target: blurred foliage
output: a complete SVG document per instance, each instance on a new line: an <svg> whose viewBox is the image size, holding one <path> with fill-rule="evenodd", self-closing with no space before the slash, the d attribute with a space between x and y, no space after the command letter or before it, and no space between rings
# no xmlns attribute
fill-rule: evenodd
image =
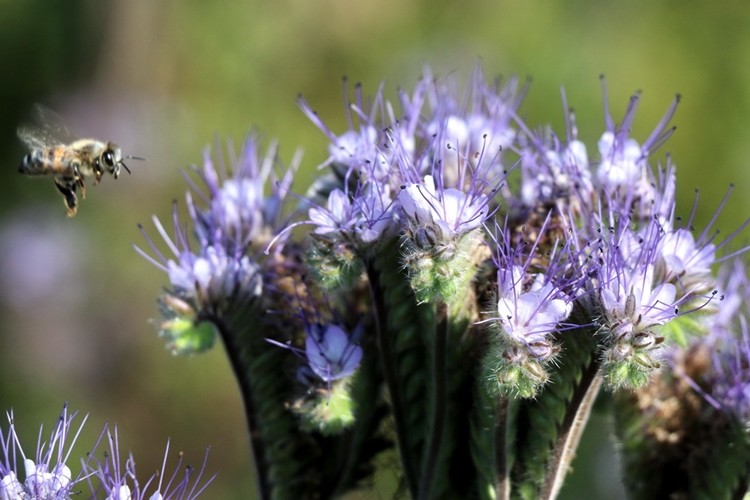
<svg viewBox="0 0 750 500"><path fill-rule="evenodd" d="M208 466L221 473L210 491L213 498L240 498L252 482L239 398L221 349L196 358L172 358L147 320L156 314L155 298L166 277L133 252L130 244L143 242L135 224L148 225L152 212L168 219L172 199L181 198L185 187L178 171L202 160L204 147L229 140L239 143L251 129L281 140L282 158L289 160L297 147L305 148L304 167L297 184L301 192L325 156L323 137L298 110L293 100L301 91L335 132L344 128L341 76L363 82L371 94L383 80L391 97L398 86L411 87L427 63L439 75L455 72L464 82L478 58L488 72L532 77L534 82L521 112L530 124L552 123L562 132L561 84L577 114L580 133L593 154L604 123L598 74L606 74L614 117L619 119L633 90L644 90L634 135L645 140L678 91L684 98L675 121L680 128L661 152L671 152L678 167L679 211L689 216L696 187L702 193L696 227L706 224L731 181L738 189L718 223L726 234L750 212L748 156L750 129L750 3L728 0L718 6L707 2L663 0L623 2L580 0L565 2L384 0L357 4L341 0L260 2L0 0L0 57L4 77L0 82L0 185L4 186L0 202L0 285L0 409L15 408L19 431L34 444L38 423L53 421L65 399L76 409L91 413L88 434L95 437L105 419L119 424L122 448L134 450L141 472L157 469L167 437L197 465L207 444L213 446ZM78 133L116 140L127 153L146 157L148 162L131 162L132 175L91 188L75 219L65 219L63 205L50 180L25 179L15 171L24 152L14 133L36 101L58 110ZM582 490L597 498L612 494L613 481L600 486L589 478L603 475L576 461L576 480L567 487L569 498ZM590 445L605 443L606 421L586 438L599 465L612 462L612 449ZM33 278L46 283L40 274L53 277L51 284L27 290Z"/></svg>

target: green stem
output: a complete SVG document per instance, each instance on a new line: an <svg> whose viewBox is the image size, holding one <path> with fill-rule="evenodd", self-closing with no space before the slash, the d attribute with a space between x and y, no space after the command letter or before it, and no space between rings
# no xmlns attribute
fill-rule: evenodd
<svg viewBox="0 0 750 500"><path fill-rule="evenodd" d="M440 457L446 420L447 406L447 384L446 355L448 332L450 326L448 308L445 304L441 304L438 309L438 316L446 319L435 328L432 363L432 382L433 391L431 416L432 420L419 485L419 493L418 498L426 500L432 498L433 485L438 478L436 471Z"/></svg>
<svg viewBox="0 0 750 500"><path fill-rule="evenodd" d="M243 346L235 332L230 329L221 316L211 315L207 320L214 324L218 330L223 342L234 376L238 383L243 403L250 439L250 444L256 480L257 498L264 500L271 499L268 469L265 457L266 452L265 445L259 431L250 379L246 372L247 368L243 362Z"/></svg>
<svg viewBox="0 0 750 500"><path fill-rule="evenodd" d="M599 388L600 362L599 346L594 329L587 327L559 334L558 339L561 351L549 381L535 399L519 401L518 417L514 419L516 426L513 449L515 456L511 472L514 494L527 499L552 499L558 494L582 427L590 409L589 403L594 399Z"/></svg>
<svg viewBox="0 0 750 500"><path fill-rule="evenodd" d="M331 477L324 480L321 498L339 498L350 490L356 487L358 481L370 475L375 467L373 463L375 457L384 450L392 447L392 442L380 434L379 429L388 412L380 397L383 382L379 371L377 351L375 344L376 335L365 335L360 344L364 351L364 355L358 371L355 375L350 389L355 408L355 421L352 427L339 436L334 437L330 446L322 445L328 456L333 448L335 451L336 463Z"/></svg>
<svg viewBox="0 0 750 500"><path fill-rule="evenodd" d="M506 500L510 499L511 488L510 473L509 454L512 441L511 432L512 418L510 410L511 401L508 397L500 396L496 405L495 428L495 465L496 469L495 490L495 496L496 500Z"/></svg>
<svg viewBox="0 0 750 500"><path fill-rule="evenodd" d="M568 405L556 440L549 460L547 472L540 494L541 499L554 499L559 494L585 427L590 415L593 404L599 392L603 378L599 363L595 361L587 367L580 382L576 387L572 399Z"/></svg>
<svg viewBox="0 0 750 500"><path fill-rule="evenodd" d="M383 290L377 270L368 261L367 266L367 272L374 313L377 335L377 342L384 379L389 393L393 416L396 435L407 487L414 498L416 491L416 461L412 454L406 432L403 398L398 379L398 372L393 347L393 340L390 335L391 329L387 327L388 322Z"/></svg>

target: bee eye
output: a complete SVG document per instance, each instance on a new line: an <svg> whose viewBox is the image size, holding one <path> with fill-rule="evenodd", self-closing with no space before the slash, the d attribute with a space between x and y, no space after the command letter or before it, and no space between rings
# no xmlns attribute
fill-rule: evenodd
<svg viewBox="0 0 750 500"><path fill-rule="evenodd" d="M102 156L102 157L104 161L107 166L112 167L115 165L113 152L108 150Z"/></svg>

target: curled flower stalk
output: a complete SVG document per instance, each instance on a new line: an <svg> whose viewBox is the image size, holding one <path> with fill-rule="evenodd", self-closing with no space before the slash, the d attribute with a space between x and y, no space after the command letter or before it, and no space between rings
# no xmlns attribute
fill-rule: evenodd
<svg viewBox="0 0 750 500"><path fill-rule="evenodd" d="M261 156L255 139L251 137L244 146L237 162L228 169L221 160L218 169L208 152L202 169L194 168L202 186L186 175L192 189L186 197L191 233L181 224L175 207L173 216L174 236L170 237L158 219L154 217L154 225L173 256L167 258L147 235L146 240L155 258L136 246L138 252L167 273L171 286L158 301L164 319L159 324L161 335L166 338L170 349L179 354L197 353L211 347L217 334L221 337L242 393L254 453L261 498L271 495L274 490L267 477L275 471L282 476L295 474L298 466L283 463L295 449L268 448L279 436L293 440L291 414L262 429L260 422L274 412L274 403L280 404L287 393L278 386L284 367L278 352L264 340L264 329L272 327L275 317L255 323L250 318L262 316L265 310L280 308L273 303L284 296L281 272L287 272L291 266L286 255L283 210L296 164L279 176L275 145L271 146L265 156ZM275 243L272 252L265 253L271 241ZM287 484L279 488L295 488Z"/></svg>

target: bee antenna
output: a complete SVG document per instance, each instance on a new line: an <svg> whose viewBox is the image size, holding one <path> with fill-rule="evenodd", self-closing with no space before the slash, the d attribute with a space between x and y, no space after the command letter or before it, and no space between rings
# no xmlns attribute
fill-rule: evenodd
<svg viewBox="0 0 750 500"><path fill-rule="evenodd" d="M128 155L123 158L128 159L133 159L141 161L145 161L146 159L142 157L140 157ZM120 162L120 163L124 169L129 173L127 174L131 174L131 172L129 168L123 163L125 162Z"/></svg>

